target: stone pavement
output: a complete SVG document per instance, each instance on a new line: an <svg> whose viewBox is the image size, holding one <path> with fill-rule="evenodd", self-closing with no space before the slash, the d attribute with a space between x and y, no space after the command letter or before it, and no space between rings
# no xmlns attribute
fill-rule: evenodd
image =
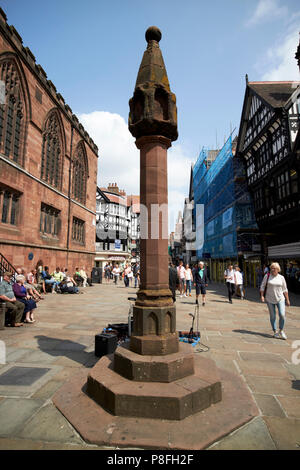
<svg viewBox="0 0 300 470"><path fill-rule="evenodd" d="M128 308L127 297L137 291L133 288L125 288L121 282L118 286L102 284L82 289L84 295L69 295L47 294L44 300L40 302L36 311L37 323L19 328L8 328L0 331L0 340L4 341L6 352L6 363L0 365L0 449L84 449L99 450L108 448L86 444L76 431L52 403L51 398L59 387L72 376L86 368L86 374L98 359L94 355L94 336L110 323L127 322ZM300 362L300 297L290 294L292 307L287 308L286 329L287 341L272 338L266 305L260 304L257 290L248 288L246 300L234 299L232 305L228 303L224 284L209 284L206 307L199 307L199 327L201 334L201 343L194 348L196 361L199 354L215 360L217 366L242 376L260 411L260 415L244 426L210 446L209 449L300 449L300 365L294 362ZM177 296L177 330L189 331L193 319L188 315L195 312L195 300L194 296L186 298ZM293 348L293 342L298 340L297 349Z"/></svg>

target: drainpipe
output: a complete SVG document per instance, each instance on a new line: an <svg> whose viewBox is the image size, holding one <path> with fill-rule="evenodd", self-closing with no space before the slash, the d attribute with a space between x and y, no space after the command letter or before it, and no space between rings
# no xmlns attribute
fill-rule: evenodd
<svg viewBox="0 0 300 470"><path fill-rule="evenodd" d="M69 172L68 193L68 213L67 234L67 263L66 267L68 268L69 256L69 248L70 228L70 224L71 204L71 180L72 160L72 155L73 135L73 131L74 129L72 123L71 125L71 132L70 151Z"/></svg>

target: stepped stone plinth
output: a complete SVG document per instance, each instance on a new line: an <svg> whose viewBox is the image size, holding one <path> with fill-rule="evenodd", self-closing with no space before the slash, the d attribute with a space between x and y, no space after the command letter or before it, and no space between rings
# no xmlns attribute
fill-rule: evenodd
<svg viewBox="0 0 300 470"><path fill-rule="evenodd" d="M187 348L179 353L169 355L168 360L154 362L152 357L143 356L143 362L135 362L129 351L119 347L115 355L103 357L93 368L88 377L87 386L87 393L100 405L114 415L157 419L180 420L200 411L221 400L221 384L219 375L214 361L207 359L206 370L200 369L199 365L194 366L193 355ZM131 380L116 372L116 368L124 370L124 358L127 359L127 365L134 364L135 371L128 367ZM184 376L179 378L175 376L181 376L185 372ZM155 375L160 372L160 377Z"/></svg>

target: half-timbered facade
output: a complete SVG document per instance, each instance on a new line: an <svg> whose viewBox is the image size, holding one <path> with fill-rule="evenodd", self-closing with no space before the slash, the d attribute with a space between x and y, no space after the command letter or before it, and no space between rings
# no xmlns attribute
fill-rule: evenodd
<svg viewBox="0 0 300 470"><path fill-rule="evenodd" d="M300 258L300 237L299 233L300 219L300 164L299 141L300 95L300 82L251 82L247 81L237 147L237 154L245 160L248 187L253 197L256 219L264 241L263 245L264 261L281 260L284 269L290 261L297 263ZM294 248L290 250L292 243Z"/></svg>
<svg viewBox="0 0 300 470"><path fill-rule="evenodd" d="M117 183L112 183L106 188L101 188L97 187L96 206L96 250L95 263L97 267L104 267L107 262L112 263L123 263L130 260L135 262L139 254L139 240L140 236L139 219L139 196L126 196L125 190L119 190Z"/></svg>

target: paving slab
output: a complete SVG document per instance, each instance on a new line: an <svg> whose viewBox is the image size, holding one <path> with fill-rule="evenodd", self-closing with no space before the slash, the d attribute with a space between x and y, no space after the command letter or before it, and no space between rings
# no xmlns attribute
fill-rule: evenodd
<svg viewBox="0 0 300 470"><path fill-rule="evenodd" d="M280 397L276 397L271 395L258 394L254 394L254 397L257 404L260 410L262 415L267 416L275 416L283 418L287 416L283 409L283 408L280 403Z"/></svg>
<svg viewBox="0 0 300 470"><path fill-rule="evenodd" d="M30 386L48 372L51 369L43 368L13 366L15 367L11 367L0 375L0 386Z"/></svg>
<svg viewBox="0 0 300 470"><path fill-rule="evenodd" d="M46 352L46 351L33 350L29 350L27 354L23 355L19 360L18 362L23 363L21 362L42 364L51 363L55 361L55 355L54 357L52 353L51 355L51 351Z"/></svg>
<svg viewBox="0 0 300 470"><path fill-rule="evenodd" d="M299 390L293 388L293 381L286 379L271 377L263 377L249 376L245 376L246 380L253 392L276 395L292 396L299 397Z"/></svg>
<svg viewBox="0 0 300 470"><path fill-rule="evenodd" d="M289 378L289 373L284 364L279 362L274 363L270 362L260 361L261 362L256 361L252 361L246 360L248 361L237 360L237 364L242 374L246 375L250 375L268 377L276 377Z"/></svg>
<svg viewBox="0 0 300 470"><path fill-rule="evenodd" d="M6 363L13 362L17 362L27 354L30 352L34 352L34 349L23 348L13 347L10 346L6 348Z"/></svg>
<svg viewBox="0 0 300 470"><path fill-rule="evenodd" d="M83 442L70 424L52 404L50 404L39 409L39 410L31 419L27 421L23 429L18 435L21 437L28 439L50 441L54 441L62 443L70 443L70 442L79 444Z"/></svg>
<svg viewBox="0 0 300 470"><path fill-rule="evenodd" d="M285 412L287 416L287 417L300 419L300 397L295 397L279 396L277 398Z"/></svg>
<svg viewBox="0 0 300 470"><path fill-rule="evenodd" d="M280 354L265 353L247 352L239 352L239 354L240 358L244 361L255 361L260 362L260 361L272 363L278 363L282 362L284 363L286 362L282 357Z"/></svg>
<svg viewBox="0 0 300 470"><path fill-rule="evenodd" d="M42 399L45 400L50 399L60 386L62 386L64 382L63 381L49 380L49 381L34 393L31 397L32 398Z"/></svg>
<svg viewBox="0 0 300 470"><path fill-rule="evenodd" d="M11 363L13 364L8 364L0 370L0 378L4 376L4 379L2 378L3 385L0 384L0 396L9 397L29 397L33 394L46 383L56 374L61 371L61 367L47 364L46 367L39 364L29 363ZM7 375L3 374L9 374L9 382L7 379ZM21 373L25 370L26 374Z"/></svg>
<svg viewBox="0 0 300 470"><path fill-rule="evenodd" d="M0 436L3 437L13 436L14 437L18 435L24 427L29 418L42 406L42 400L32 399L17 399L7 398L0 402Z"/></svg>
<svg viewBox="0 0 300 470"><path fill-rule="evenodd" d="M258 417L247 424L240 429L222 439L222 441L215 444L210 447L209 446L209 450L276 450L276 447L271 436L267 426L262 418Z"/></svg>
<svg viewBox="0 0 300 470"><path fill-rule="evenodd" d="M273 417L263 417L264 420L269 430L271 436L278 450L300 450L300 420L298 419L285 418Z"/></svg>
<svg viewBox="0 0 300 470"><path fill-rule="evenodd" d="M300 364L297 365L293 364L285 364L284 366L288 371L292 377L296 380L300 380Z"/></svg>

